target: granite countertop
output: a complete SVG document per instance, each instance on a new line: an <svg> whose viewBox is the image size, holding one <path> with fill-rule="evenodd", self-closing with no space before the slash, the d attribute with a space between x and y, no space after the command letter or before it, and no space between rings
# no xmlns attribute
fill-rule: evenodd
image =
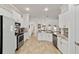
<svg viewBox="0 0 79 59"><path fill-rule="evenodd" d="M65 36L61 34L56 35L60 37L63 39L67 40L68 42L68 38Z"/></svg>
<svg viewBox="0 0 79 59"><path fill-rule="evenodd" d="M38 30L38 32L42 32L51 33L52 35L53 31L45 30Z"/></svg>
<svg viewBox="0 0 79 59"><path fill-rule="evenodd" d="M51 31L45 30L41 30L37 32L43 32L41 31L48 33L57 35L57 37L62 37L60 38L64 39L68 41L68 37L65 36L58 31Z"/></svg>

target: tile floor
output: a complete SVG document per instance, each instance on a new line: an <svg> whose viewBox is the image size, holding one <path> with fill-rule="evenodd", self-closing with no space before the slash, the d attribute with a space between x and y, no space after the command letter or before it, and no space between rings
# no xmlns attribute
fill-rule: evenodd
<svg viewBox="0 0 79 59"><path fill-rule="evenodd" d="M36 37L33 35L32 36L32 37L24 42L24 44L17 52L16 50L16 54L59 54L60 52L53 46L51 42L42 41L38 41Z"/></svg>

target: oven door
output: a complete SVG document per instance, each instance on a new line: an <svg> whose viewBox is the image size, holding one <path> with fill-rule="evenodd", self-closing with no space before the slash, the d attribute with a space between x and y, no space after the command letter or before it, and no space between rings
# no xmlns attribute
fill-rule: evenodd
<svg viewBox="0 0 79 59"><path fill-rule="evenodd" d="M18 38L18 42L20 42L24 39L24 35L22 34L23 35L19 35Z"/></svg>
<svg viewBox="0 0 79 59"><path fill-rule="evenodd" d="M24 43L24 34L20 35L19 35L17 40L18 40L17 44L17 48L20 48Z"/></svg>

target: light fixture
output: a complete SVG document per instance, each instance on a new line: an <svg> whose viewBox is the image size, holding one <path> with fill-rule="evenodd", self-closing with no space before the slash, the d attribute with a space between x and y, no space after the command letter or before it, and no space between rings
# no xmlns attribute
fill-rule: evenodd
<svg viewBox="0 0 79 59"><path fill-rule="evenodd" d="M44 11L48 11L48 8L44 8Z"/></svg>
<svg viewBox="0 0 79 59"><path fill-rule="evenodd" d="M30 11L30 8L25 8L26 11Z"/></svg>

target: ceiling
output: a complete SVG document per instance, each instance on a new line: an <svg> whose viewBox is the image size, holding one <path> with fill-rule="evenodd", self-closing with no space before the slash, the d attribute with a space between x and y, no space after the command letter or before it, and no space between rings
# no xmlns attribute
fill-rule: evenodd
<svg viewBox="0 0 79 59"><path fill-rule="evenodd" d="M60 9L62 5L60 4L14 4L14 5L18 10L19 8L19 10L22 14L26 14L29 13L31 17L43 17L48 16L49 18L53 18L57 19L59 14L61 13L61 9ZM46 12L45 13L44 8L48 8L48 11ZM26 11L25 8L30 8L30 11Z"/></svg>

